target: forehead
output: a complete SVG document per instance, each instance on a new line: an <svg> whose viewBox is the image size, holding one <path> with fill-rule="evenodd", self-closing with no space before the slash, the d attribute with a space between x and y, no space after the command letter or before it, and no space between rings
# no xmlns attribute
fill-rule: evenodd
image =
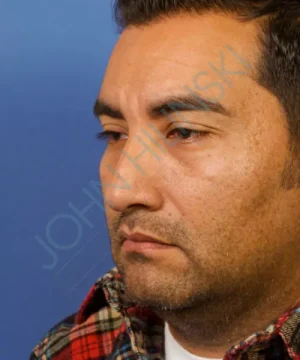
<svg viewBox="0 0 300 360"><path fill-rule="evenodd" d="M124 101L128 104L135 101L141 105L150 99L157 99L158 93L171 93L197 87L197 92L205 91L206 96L213 98L220 95L221 83L223 88L239 90L251 88L250 77L256 62L258 51L257 35L259 30L256 22L241 23L232 17L213 13L209 13L201 15L184 15L167 18L143 27L129 27L122 34L114 49L108 65L99 96L112 103Z"/></svg>

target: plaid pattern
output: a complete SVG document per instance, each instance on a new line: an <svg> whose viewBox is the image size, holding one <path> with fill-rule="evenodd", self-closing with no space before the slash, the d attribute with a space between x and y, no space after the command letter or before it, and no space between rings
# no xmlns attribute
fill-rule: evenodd
<svg viewBox="0 0 300 360"><path fill-rule="evenodd" d="M161 360L165 359L164 348L164 321L148 309L137 307L127 301L121 276L116 268L113 269L97 281L93 286L78 312L70 316L58 324L47 333L45 337L34 349L29 360L149 360ZM299 303L268 326L265 330L253 334L239 344L231 348L224 356L224 360L300 360L300 303Z"/></svg>

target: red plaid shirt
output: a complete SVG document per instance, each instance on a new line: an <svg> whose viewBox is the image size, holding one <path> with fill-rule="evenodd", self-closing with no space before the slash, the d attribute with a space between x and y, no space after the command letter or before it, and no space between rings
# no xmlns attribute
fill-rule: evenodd
<svg viewBox="0 0 300 360"><path fill-rule="evenodd" d="M81 307L78 313L70 316L50 330L45 337L34 349L31 355L30 360L157 360L165 359L164 344L164 321L147 308L139 308L125 301L124 288L121 276L116 267L95 283ZM264 330L253 334L243 341L229 349L224 356L224 360L300 360L300 303L281 316Z"/></svg>

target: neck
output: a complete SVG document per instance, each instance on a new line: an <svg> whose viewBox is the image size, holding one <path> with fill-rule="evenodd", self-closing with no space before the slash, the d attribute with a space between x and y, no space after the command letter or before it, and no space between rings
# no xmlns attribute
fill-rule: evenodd
<svg viewBox="0 0 300 360"><path fill-rule="evenodd" d="M285 295L285 302L277 294L263 299L259 297L255 298L244 297L244 299L231 297L230 301L224 302L224 299L215 300L207 304L187 309L172 311L155 311L157 315L167 321L171 332L173 336L180 345L189 352L197 356L211 358L223 358L225 354L232 346L237 345L255 332L265 330L268 325L276 321L279 316L296 304L295 299L299 298L299 293L295 296L291 296L291 291L287 300L287 291L282 291Z"/></svg>

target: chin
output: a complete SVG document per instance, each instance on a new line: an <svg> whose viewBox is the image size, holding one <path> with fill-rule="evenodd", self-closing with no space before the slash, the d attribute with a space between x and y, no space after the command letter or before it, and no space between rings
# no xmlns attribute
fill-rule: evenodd
<svg viewBox="0 0 300 360"><path fill-rule="evenodd" d="M178 310L188 308L191 306L191 300L194 296L189 296L187 289L183 286L178 286L178 276L174 275L174 271L170 272L165 269L153 268L153 266L148 266L148 264L127 264L120 267L123 269L119 269L124 279L126 297L134 304L141 307L149 307L158 310Z"/></svg>
<svg viewBox="0 0 300 360"><path fill-rule="evenodd" d="M145 292L145 288L140 289L132 288L129 285L126 289L126 294L130 302L134 304L139 307L145 307L150 308L154 311L176 311L180 310L189 309L192 307L191 299L186 299L186 297L176 297L172 296L172 293L167 293L162 291L158 292L148 288Z"/></svg>

